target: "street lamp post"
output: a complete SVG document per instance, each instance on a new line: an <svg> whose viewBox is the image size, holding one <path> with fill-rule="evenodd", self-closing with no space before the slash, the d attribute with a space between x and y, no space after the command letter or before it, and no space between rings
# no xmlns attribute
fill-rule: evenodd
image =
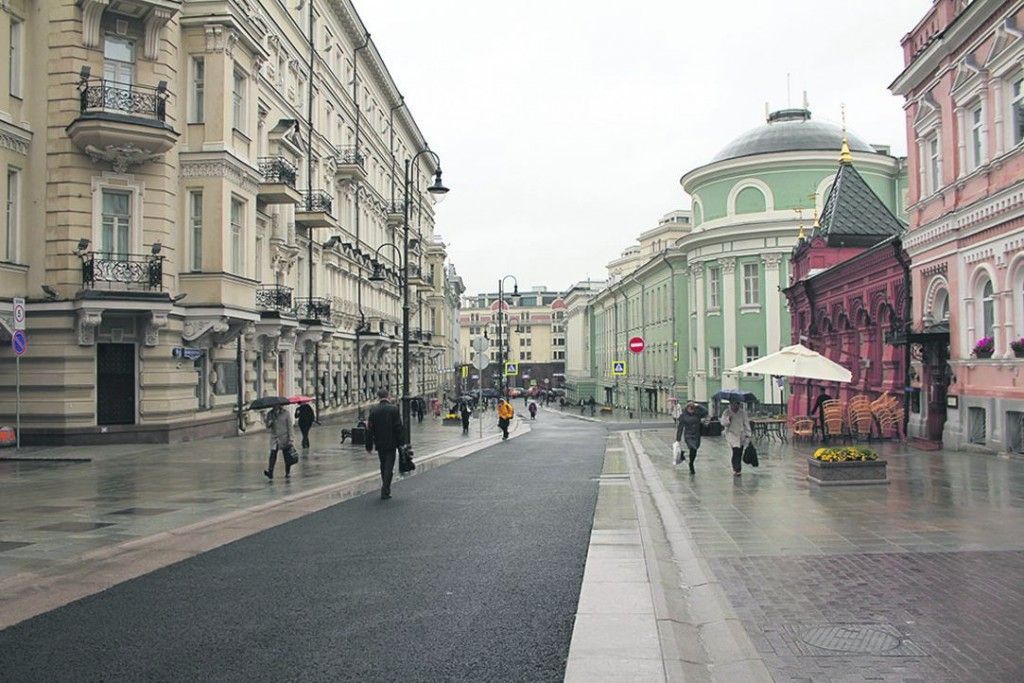
<svg viewBox="0 0 1024 683"><path fill-rule="evenodd" d="M411 444L410 413L410 340L409 263L409 225L412 183L412 170L421 156L429 155L435 163L434 182L427 190L438 202L449 190L443 184L439 157L432 150L424 149L411 158L406 160L404 170L403 239L401 251L394 244L388 243L382 244L377 251L387 245L400 252L401 284L403 292L402 319L403 323L402 344L402 416L404 431L404 443ZM374 271L369 280L375 283L383 281L382 267L378 262L374 267Z"/></svg>
<svg viewBox="0 0 1024 683"><path fill-rule="evenodd" d="M501 397L505 399L505 344L503 335L504 284L505 280L511 278L514 284L512 296L514 302L519 299L518 286L518 282L514 275L507 275L499 279L498 292L498 332L499 354L498 373L499 371L499 392Z"/></svg>

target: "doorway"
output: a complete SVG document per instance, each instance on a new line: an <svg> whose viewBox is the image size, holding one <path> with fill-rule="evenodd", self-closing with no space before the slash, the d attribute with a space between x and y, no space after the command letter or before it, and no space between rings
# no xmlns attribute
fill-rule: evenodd
<svg viewBox="0 0 1024 683"><path fill-rule="evenodd" d="M931 441L938 442L942 441L943 428L947 417L947 391L950 378L948 368L949 350L948 337L943 342L929 344L924 347L926 356L924 362L926 373L925 381L927 389L927 401L926 438Z"/></svg>
<svg viewBox="0 0 1024 683"><path fill-rule="evenodd" d="M136 423L136 388L135 345L119 343L100 343L96 345L97 353L97 425L130 425Z"/></svg>

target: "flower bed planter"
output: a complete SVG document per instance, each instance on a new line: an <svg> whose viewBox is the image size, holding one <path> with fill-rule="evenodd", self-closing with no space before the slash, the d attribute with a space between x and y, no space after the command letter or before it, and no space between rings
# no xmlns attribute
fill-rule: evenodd
<svg viewBox="0 0 1024 683"><path fill-rule="evenodd" d="M887 463L883 460L836 462L824 462L808 456L808 480L822 486L884 484L889 484L886 468Z"/></svg>
<svg viewBox="0 0 1024 683"><path fill-rule="evenodd" d="M979 359L990 359L993 355L993 351L975 351L975 356Z"/></svg>

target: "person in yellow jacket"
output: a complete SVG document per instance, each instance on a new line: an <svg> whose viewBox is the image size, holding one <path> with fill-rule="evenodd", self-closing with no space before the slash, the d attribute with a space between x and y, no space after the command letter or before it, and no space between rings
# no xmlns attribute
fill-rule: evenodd
<svg viewBox="0 0 1024 683"><path fill-rule="evenodd" d="M501 399L498 408L498 425L503 434L503 441L508 439L508 431L511 420L514 415L514 410L508 399Z"/></svg>

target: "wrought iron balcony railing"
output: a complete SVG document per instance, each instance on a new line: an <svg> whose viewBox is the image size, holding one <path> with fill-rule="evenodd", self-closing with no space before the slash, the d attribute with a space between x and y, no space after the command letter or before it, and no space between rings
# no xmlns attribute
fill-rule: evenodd
<svg viewBox="0 0 1024 683"><path fill-rule="evenodd" d="M296 184L297 168L289 161L283 157L260 157L257 161L259 172L264 183L279 183L284 184L294 189Z"/></svg>
<svg viewBox="0 0 1024 683"><path fill-rule="evenodd" d="M306 321L314 321L320 323L329 323L331 320L331 315L332 303L330 299L319 297L308 298L308 297L296 299L295 315L301 320Z"/></svg>
<svg viewBox="0 0 1024 683"><path fill-rule="evenodd" d="M291 312L293 308L292 299L292 287L273 285L260 285L256 292L256 305L259 310L264 311Z"/></svg>
<svg viewBox="0 0 1024 683"><path fill-rule="evenodd" d="M335 149L335 160L337 165L355 165L363 167L366 159L356 146L337 146Z"/></svg>
<svg viewBox="0 0 1024 683"><path fill-rule="evenodd" d="M164 122L166 118L166 103L169 93L163 81L157 88L119 83L102 79L83 79L79 86L80 94L80 110L82 114L109 112Z"/></svg>
<svg viewBox="0 0 1024 683"><path fill-rule="evenodd" d="M314 190L310 191L303 191L301 205L306 212L320 212L330 214L332 213L333 199L331 195L324 190Z"/></svg>
<svg viewBox="0 0 1024 683"><path fill-rule="evenodd" d="M95 289L99 283L106 283L110 290L141 289L163 291L163 256L155 255L141 255L106 253L89 253L82 256L83 262L82 275L84 289Z"/></svg>

